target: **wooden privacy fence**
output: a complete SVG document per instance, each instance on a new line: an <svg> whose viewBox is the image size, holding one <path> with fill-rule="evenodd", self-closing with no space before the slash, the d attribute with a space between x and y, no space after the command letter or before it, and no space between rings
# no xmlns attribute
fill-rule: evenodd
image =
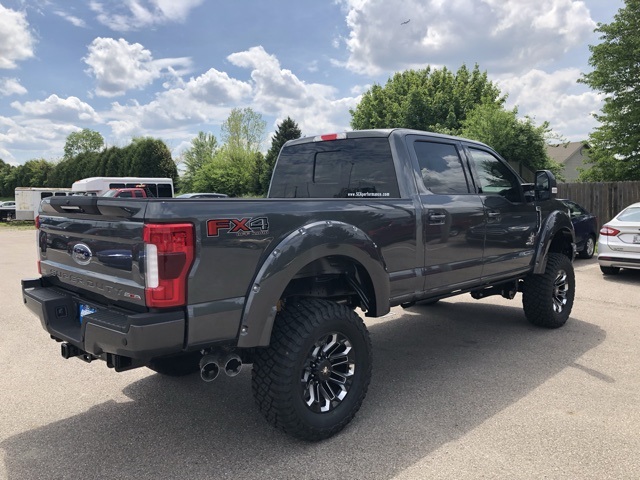
<svg viewBox="0 0 640 480"><path fill-rule="evenodd" d="M558 198L564 198L572 200L579 204L592 213L597 216L599 227L611 219L624 208L629 205L636 202L640 202L640 181L629 181L627 182L608 182L562 183L558 183Z"/></svg>

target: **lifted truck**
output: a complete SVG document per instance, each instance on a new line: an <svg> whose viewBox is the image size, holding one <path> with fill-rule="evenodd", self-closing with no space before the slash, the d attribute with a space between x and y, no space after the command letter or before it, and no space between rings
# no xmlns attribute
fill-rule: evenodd
<svg viewBox="0 0 640 480"><path fill-rule="evenodd" d="M62 343L62 355L91 361L99 359L118 372L144 365L164 375L178 375L197 371L209 382L221 372L236 376L244 363L252 363L252 390L259 409L271 424L300 439L315 440L330 437L349 423L365 398L372 372L372 348L367 329L355 308L374 318L387 314L392 306L406 306L467 293L478 299L497 294L510 299L522 291L524 314L530 323L547 328L561 327L569 317L574 299L574 232L566 207L555 199L555 180L550 171L537 171L534 184L525 183L500 156L485 144L454 137L403 129L359 131L304 138L288 142L280 151L267 199L219 199L213 200L71 197L46 199L41 206L38 227L39 270L42 277L23 281L23 300L52 338Z"/></svg>

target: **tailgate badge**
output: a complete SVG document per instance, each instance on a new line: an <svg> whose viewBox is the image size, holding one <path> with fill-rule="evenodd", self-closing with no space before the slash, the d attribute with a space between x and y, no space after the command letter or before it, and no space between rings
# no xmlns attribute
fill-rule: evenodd
<svg viewBox="0 0 640 480"><path fill-rule="evenodd" d="M73 260L80 265L87 265L91 262L92 254L91 249L87 245L82 243L78 243L73 246L71 250L71 255Z"/></svg>

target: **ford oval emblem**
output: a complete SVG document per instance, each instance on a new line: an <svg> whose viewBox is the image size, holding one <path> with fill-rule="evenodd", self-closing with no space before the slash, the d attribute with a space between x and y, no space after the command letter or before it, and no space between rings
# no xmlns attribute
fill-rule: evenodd
<svg viewBox="0 0 640 480"><path fill-rule="evenodd" d="M73 260L80 265L87 265L91 262L92 254L91 249L87 245L82 243L78 243L73 246L71 250L71 255Z"/></svg>

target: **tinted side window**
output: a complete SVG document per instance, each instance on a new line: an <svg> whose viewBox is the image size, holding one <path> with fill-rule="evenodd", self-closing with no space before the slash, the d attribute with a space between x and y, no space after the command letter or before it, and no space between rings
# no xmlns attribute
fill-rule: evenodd
<svg viewBox="0 0 640 480"><path fill-rule="evenodd" d="M172 197L172 191L171 184L158 184L157 187L157 196L160 197Z"/></svg>
<svg viewBox="0 0 640 480"><path fill-rule="evenodd" d="M414 147L423 181L426 188L432 192L438 194L456 194L469 193L468 185L459 154L455 145L440 143L421 141L414 142Z"/></svg>
<svg viewBox="0 0 640 480"><path fill-rule="evenodd" d="M510 170L506 164L493 155L486 151L470 148L472 161L475 165L476 170L479 178L481 193L488 194L497 194L503 196L509 200L514 202L521 201L520 194L519 181L515 174Z"/></svg>
<svg viewBox="0 0 640 480"><path fill-rule="evenodd" d="M278 160L271 186L269 196L273 198L399 198L399 191L391 151L387 138L359 138L320 142L313 142L290 146L283 149Z"/></svg>

